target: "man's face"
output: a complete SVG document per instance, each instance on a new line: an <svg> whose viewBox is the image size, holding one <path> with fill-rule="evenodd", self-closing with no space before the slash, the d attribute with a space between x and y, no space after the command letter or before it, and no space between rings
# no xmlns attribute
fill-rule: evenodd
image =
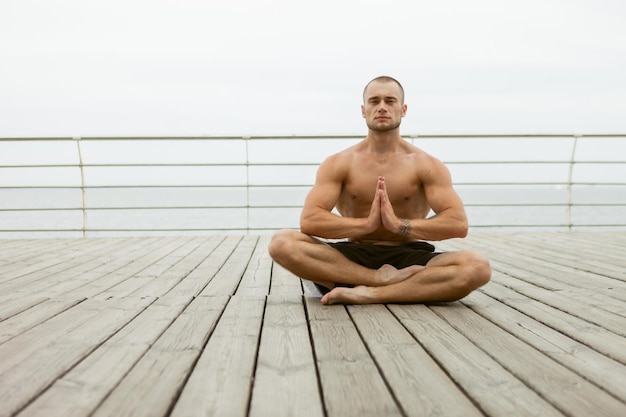
<svg viewBox="0 0 626 417"><path fill-rule="evenodd" d="M402 92L399 86L394 82L387 82L373 81L366 89L364 95L364 103L362 106L362 114L369 129L382 132L397 129L400 125L401 119L406 113L407 106L403 102Z"/></svg>

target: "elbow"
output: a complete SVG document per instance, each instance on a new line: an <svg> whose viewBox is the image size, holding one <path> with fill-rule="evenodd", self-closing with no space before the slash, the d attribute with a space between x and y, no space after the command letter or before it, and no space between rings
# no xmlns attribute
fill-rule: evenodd
<svg viewBox="0 0 626 417"><path fill-rule="evenodd" d="M314 230L314 223L311 218L310 216L301 216L300 221L300 231L305 234L310 235L315 235Z"/></svg>
<svg viewBox="0 0 626 417"><path fill-rule="evenodd" d="M469 230L468 222L466 218L460 220L456 228L456 236L454 237L463 238L467 237Z"/></svg>

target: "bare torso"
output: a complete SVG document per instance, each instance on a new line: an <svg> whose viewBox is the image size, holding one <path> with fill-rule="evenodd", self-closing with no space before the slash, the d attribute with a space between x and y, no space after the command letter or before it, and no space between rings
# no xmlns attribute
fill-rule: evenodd
<svg viewBox="0 0 626 417"><path fill-rule="evenodd" d="M431 157L422 151L403 141L394 151L381 154L373 152L361 144L347 149L340 154L342 160L346 165L345 173L342 179L342 188L336 206L337 210L342 216L360 218L368 216L374 196L379 175L384 177L390 201L397 216L401 218L414 219L418 218L423 219L428 215L430 208L426 199L422 178L424 171L428 169ZM368 235L362 236L358 241L377 243L393 243L405 240L381 226L378 230Z"/></svg>

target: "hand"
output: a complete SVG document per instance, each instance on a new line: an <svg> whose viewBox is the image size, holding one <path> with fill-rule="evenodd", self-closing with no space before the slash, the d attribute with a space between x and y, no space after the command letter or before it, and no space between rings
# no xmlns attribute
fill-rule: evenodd
<svg viewBox="0 0 626 417"><path fill-rule="evenodd" d="M378 187L377 191L379 195L380 203L380 212L381 222L384 227L388 230L394 233L398 233L398 230L401 224L401 220L396 216L388 196L384 177L379 177L378 183Z"/></svg>
<svg viewBox="0 0 626 417"><path fill-rule="evenodd" d="M369 215L367 219L366 229L366 233L370 233L375 231L380 227L382 223L381 218L381 191L380 187L381 177L379 177L378 183L374 198L371 207Z"/></svg>

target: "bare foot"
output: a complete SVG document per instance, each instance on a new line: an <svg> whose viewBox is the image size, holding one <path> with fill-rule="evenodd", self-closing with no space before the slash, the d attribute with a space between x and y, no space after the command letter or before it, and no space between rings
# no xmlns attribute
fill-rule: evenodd
<svg viewBox="0 0 626 417"><path fill-rule="evenodd" d="M335 304L367 304L372 302L370 297L371 287L363 286L357 286L355 287L335 287L321 298L321 303L326 305Z"/></svg>
<svg viewBox="0 0 626 417"><path fill-rule="evenodd" d="M385 264L376 271L376 282L380 285L388 285L403 281L408 278L414 275L418 272L426 268L426 266L417 265L413 265L402 269L397 269L391 265Z"/></svg>

